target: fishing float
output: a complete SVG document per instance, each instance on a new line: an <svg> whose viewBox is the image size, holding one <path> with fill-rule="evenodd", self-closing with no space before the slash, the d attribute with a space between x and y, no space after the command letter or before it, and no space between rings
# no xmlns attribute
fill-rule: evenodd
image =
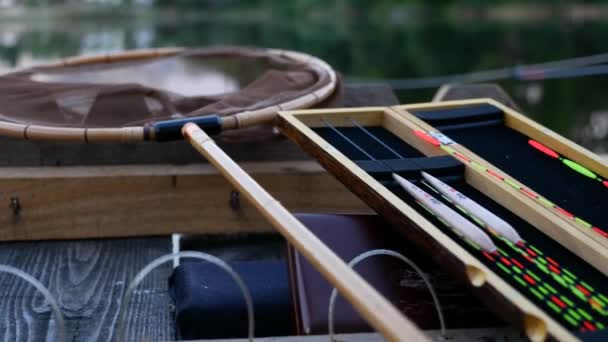
<svg viewBox="0 0 608 342"><path fill-rule="evenodd" d="M391 177L406 191L417 200L421 202L425 207L438 217L447 223L455 232L477 245L483 250L491 253L495 253L497 249L490 237L486 233L456 212L426 192L397 174L393 173Z"/></svg>
<svg viewBox="0 0 608 342"><path fill-rule="evenodd" d="M548 156L560 160L564 164L575 171L587 177L598 181L602 183L606 187L608 187L608 181L600 177L590 170L583 166L575 162L560 155L556 152L550 148L544 145L537 141L531 139L527 141L532 147Z"/></svg>
<svg viewBox="0 0 608 342"><path fill-rule="evenodd" d="M544 255L541 251L520 238L518 243L513 243L514 238L510 239L503 235L498 234L499 238L524 259L569 291L564 291L552 286L540 278L536 273L526 266L522 259L518 259L515 255L510 255L503 249L496 247L496 251L492 253L483 250L483 255L497 266L501 271L510 276L520 285L562 317L567 322L574 327L579 327L581 332L600 330L606 328L597 318L608 313L604 308L608 302L604 303L608 298L600 293L596 293L594 289L571 272L562 267L553 259ZM424 199L408 191L416 198L418 203L438 218L448 226L455 229L456 225L438 214L438 210L429 209L429 202L425 205L420 202ZM447 196L442 195L464 213L477 221L479 219L471 213L470 207L465 209L461 202L454 201ZM588 311L578 304L571 300L571 295L585 302L592 310ZM450 187L443 183L444 187L437 184L425 184L441 194L438 189L448 188ZM428 182L433 183L430 177L424 177ZM481 222L486 227L485 222Z"/></svg>
<svg viewBox="0 0 608 342"><path fill-rule="evenodd" d="M485 208L458 191L436 178L425 172L421 172L422 176L437 190L452 201L466 210L470 215L475 217L483 223L485 227L495 234L503 237L515 244L519 244L522 242L522 238L512 226Z"/></svg>

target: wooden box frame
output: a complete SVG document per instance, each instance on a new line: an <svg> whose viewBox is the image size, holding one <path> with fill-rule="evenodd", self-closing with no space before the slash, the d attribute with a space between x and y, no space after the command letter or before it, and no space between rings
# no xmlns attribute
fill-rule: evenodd
<svg viewBox="0 0 608 342"><path fill-rule="evenodd" d="M576 340L576 337L545 313L438 228L381 184L334 147L312 131L311 127L322 127L324 124L321 118L335 126L353 126L344 119L351 117L356 118L361 125L378 125L388 130L428 156L446 154L441 150L436 148L416 137L412 132L425 126L418 125L396 109L380 107L369 107L352 109L332 109L285 111L279 113L279 127L281 131L310 155L314 157L327 169L367 204L397 227L404 227L407 238L428 251L434 250L433 259L447 270L473 287L489 305L503 317L523 327L530 340L543 340L548 336L561 340ZM492 180L468 165L465 169L466 181L492 199L521 216L534 225L543 225L548 230L564 223L544 208L536 207L524 201L525 198L505 187L497 186ZM592 244L596 242L587 236L578 236L577 243ZM575 254L584 252L584 245L578 245L580 249L574 249ZM600 256L606 257L599 248L591 250ZM593 266L605 269L606 265L600 263ZM462 103L480 103L464 101ZM562 241L568 235L562 235Z"/></svg>

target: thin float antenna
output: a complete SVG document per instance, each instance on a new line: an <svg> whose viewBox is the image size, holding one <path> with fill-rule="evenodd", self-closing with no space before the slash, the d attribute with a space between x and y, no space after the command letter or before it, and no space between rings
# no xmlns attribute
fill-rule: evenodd
<svg viewBox="0 0 608 342"><path fill-rule="evenodd" d="M356 148L362 153L372 160L378 160L372 156L362 148L341 132L328 122L323 119L321 119L321 121L326 127L330 128L333 132L337 134L349 143Z"/></svg>
<svg viewBox="0 0 608 342"><path fill-rule="evenodd" d="M368 130L362 126L355 120L349 117L348 119L357 127L364 132L370 137L380 144L385 148L395 155L401 159L405 159L405 157L404 157L377 137Z"/></svg>

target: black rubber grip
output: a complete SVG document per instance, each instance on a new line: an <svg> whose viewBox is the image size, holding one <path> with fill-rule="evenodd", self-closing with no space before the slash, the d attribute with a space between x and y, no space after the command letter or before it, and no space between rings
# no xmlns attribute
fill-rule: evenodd
<svg viewBox="0 0 608 342"><path fill-rule="evenodd" d="M180 140L184 138L181 132L182 127L187 123L195 123L209 135L215 135L221 132L221 118L217 115L208 115L201 117L195 117L155 122L152 126L152 130L154 131L154 140L162 142L169 141Z"/></svg>

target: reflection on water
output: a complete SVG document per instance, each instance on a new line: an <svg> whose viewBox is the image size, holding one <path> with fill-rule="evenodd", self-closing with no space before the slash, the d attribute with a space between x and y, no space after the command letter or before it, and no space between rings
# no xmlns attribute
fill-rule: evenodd
<svg viewBox="0 0 608 342"><path fill-rule="evenodd" d="M381 0L377 6L369 4L353 5L345 9L346 2L339 1L325 11L293 9L288 5L269 14L264 11L245 12L230 16L221 16L209 11L198 15L165 10L154 16L109 17L71 20L67 26L65 18L38 20L17 17L10 20L0 20L0 73L61 57L138 48L176 46L241 45L275 47L305 51L323 58L350 79L392 79L452 74L608 52L608 27L603 20L584 21L594 14L607 12L578 12L577 20L564 16L546 18L544 12L522 12L535 14L533 20L515 20L517 11L493 11L481 19L475 10L463 10L441 18L434 16L432 11L413 12L406 7ZM605 76L592 76L583 78L534 82L501 81L501 83L530 116L541 123L599 153L608 153L608 99L603 92ZM189 71L188 63L168 63L155 66L138 81L151 85L163 84L180 93L191 94L197 91L204 82L223 89L235 89L242 86L247 79L230 79L220 75L216 65L210 68L202 80ZM434 89L398 91L398 95L403 102L430 101ZM120 75L91 73L87 80L103 82ZM238 76L243 70L232 70ZM46 74L46 80L57 79ZM178 74L188 78L176 78Z"/></svg>

